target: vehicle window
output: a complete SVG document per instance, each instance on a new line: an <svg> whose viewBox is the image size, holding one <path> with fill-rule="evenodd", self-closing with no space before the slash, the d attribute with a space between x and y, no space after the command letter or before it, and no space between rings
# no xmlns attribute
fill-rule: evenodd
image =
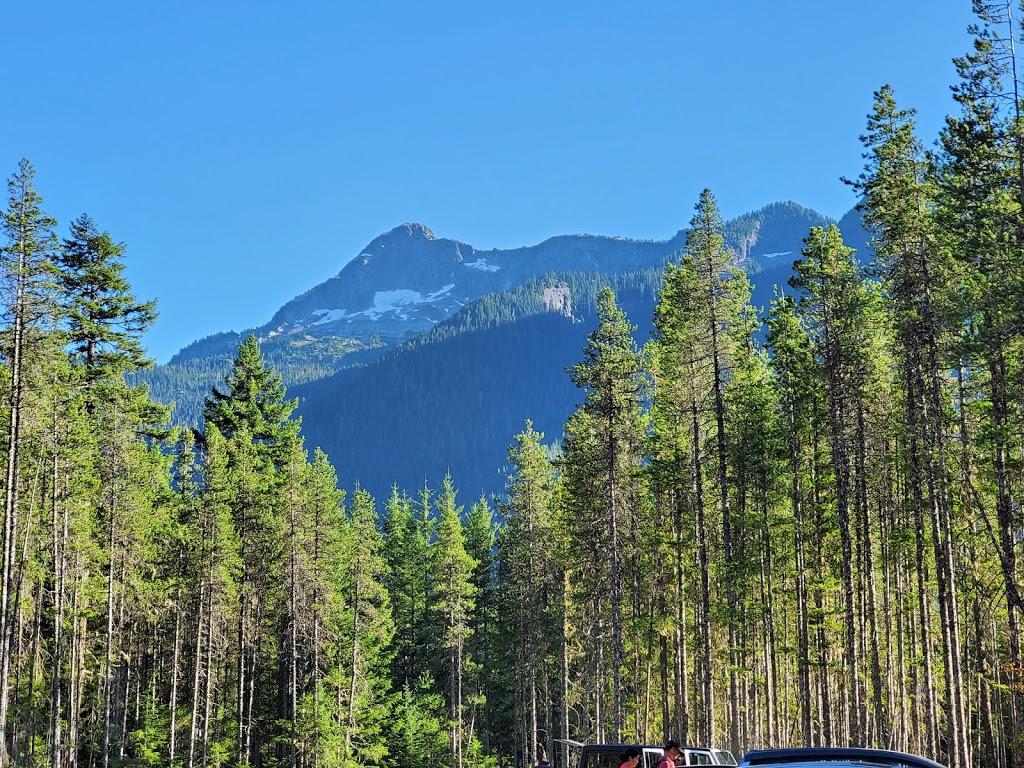
<svg viewBox="0 0 1024 768"><path fill-rule="evenodd" d="M621 753L616 750L596 750L592 751L588 751L586 757L586 768L619 768L621 761Z"/></svg>
<svg viewBox="0 0 1024 768"><path fill-rule="evenodd" d="M709 752L695 751L687 750L686 757L687 765L714 765L713 760Z"/></svg>

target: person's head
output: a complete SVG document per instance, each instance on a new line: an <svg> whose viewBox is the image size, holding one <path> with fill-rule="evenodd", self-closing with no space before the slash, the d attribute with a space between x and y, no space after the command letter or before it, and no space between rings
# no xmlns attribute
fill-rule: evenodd
<svg viewBox="0 0 1024 768"><path fill-rule="evenodd" d="M634 747L630 747L620 755L620 761L622 766L627 766L630 768L635 768L639 760L640 754L640 750Z"/></svg>
<svg viewBox="0 0 1024 768"><path fill-rule="evenodd" d="M673 739L668 739L666 742L663 750L665 755L673 759L677 758L681 753L680 745L679 742Z"/></svg>

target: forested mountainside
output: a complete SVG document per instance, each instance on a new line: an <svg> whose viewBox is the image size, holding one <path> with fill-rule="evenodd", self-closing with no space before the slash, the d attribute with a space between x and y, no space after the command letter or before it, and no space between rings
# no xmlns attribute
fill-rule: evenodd
<svg viewBox="0 0 1024 768"><path fill-rule="evenodd" d="M596 317L596 295L610 283L633 316L652 317L662 270L603 277L578 273L558 274L473 302L453 317L378 360L289 390L297 398L308 444L323 447L337 467L344 467L346 475L377 495L384 495L394 483L403 489L435 484L449 472L459 477L460 487L470 494L491 496L504 490L508 438L522 430L526 418L557 443L566 418L581 396L564 371L581 349Z"/></svg>
<svg viewBox="0 0 1024 768"><path fill-rule="evenodd" d="M563 371L577 358L588 323L593 323L597 294L606 284L627 290L622 298L643 342L651 333L650 320L663 266L685 248L685 229L668 241L639 241L578 235L552 238L537 246L506 251L478 251L465 243L438 239L421 225L404 225L376 239L336 276L285 305L266 326L255 330L267 360L298 399L307 437L367 488L381 493L396 482L438 477L456 467L467 489L491 495L503 489L504 443L529 417L555 441L577 398ZM754 305L767 308L777 285L784 288L809 227L829 224L828 218L793 203L776 203L726 223L725 234L738 260L752 276ZM175 423L200 426L203 398L226 374L242 334L225 333L189 344L167 364L139 374L157 402L174 403ZM390 460L393 446L401 446L411 461L399 465ZM375 310L341 316L340 304L351 307L373 306ZM853 237L862 239L859 215L848 217ZM321 322L328 306L337 318L330 323ZM464 274L468 282L454 283Z"/></svg>

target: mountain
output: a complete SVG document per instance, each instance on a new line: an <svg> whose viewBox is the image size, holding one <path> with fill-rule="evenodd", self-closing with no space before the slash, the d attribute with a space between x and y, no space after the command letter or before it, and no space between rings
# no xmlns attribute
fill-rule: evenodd
<svg viewBox="0 0 1024 768"><path fill-rule="evenodd" d="M297 396L307 447L320 446L328 453L346 484L355 480L380 498L394 482L409 491L426 483L436 486L447 470L466 494L502 491L505 450L528 417L552 444L559 441L562 425L580 398L564 370L576 362L595 320L595 297L602 286L610 284L637 330L638 344L647 340L664 265L685 249L685 230L662 242L586 235L562 235L525 248L481 250L456 240L435 237L426 226L409 223L378 236L334 276L284 304L265 325L250 331L221 333L192 343L143 377L159 402L175 402L177 422L199 424L204 396L221 381L242 338L251 331L260 338L266 359L281 373L291 396ZM727 222L725 238L752 279L754 305L766 307L778 285L785 285L810 226L827 226L832 220L789 201L774 204ZM858 215L850 214L841 222L846 238L866 243Z"/></svg>

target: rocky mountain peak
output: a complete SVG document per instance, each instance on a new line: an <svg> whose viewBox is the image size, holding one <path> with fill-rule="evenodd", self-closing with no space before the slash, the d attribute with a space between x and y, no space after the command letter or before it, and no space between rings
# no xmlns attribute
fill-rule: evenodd
<svg viewBox="0 0 1024 768"><path fill-rule="evenodd" d="M428 240L435 240L436 238L432 231L425 225L413 222L406 222L390 231L386 236L396 238L403 237L420 238Z"/></svg>

